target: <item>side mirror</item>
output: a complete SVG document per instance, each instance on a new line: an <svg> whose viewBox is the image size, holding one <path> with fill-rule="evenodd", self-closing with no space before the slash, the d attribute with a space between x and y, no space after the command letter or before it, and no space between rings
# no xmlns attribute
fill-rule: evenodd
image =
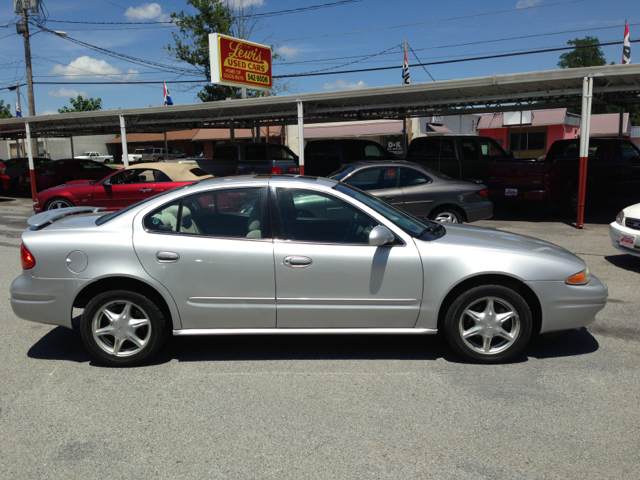
<svg viewBox="0 0 640 480"><path fill-rule="evenodd" d="M369 235L369 244L376 247L386 245L394 242L395 238L391 231L386 227L378 225L372 229Z"/></svg>
<svg viewBox="0 0 640 480"><path fill-rule="evenodd" d="M105 186L111 186L111 179L108 179L104 181L102 185Z"/></svg>
<svg viewBox="0 0 640 480"><path fill-rule="evenodd" d="M510 159L514 158L514 153L511 151L507 151L507 156L505 157Z"/></svg>

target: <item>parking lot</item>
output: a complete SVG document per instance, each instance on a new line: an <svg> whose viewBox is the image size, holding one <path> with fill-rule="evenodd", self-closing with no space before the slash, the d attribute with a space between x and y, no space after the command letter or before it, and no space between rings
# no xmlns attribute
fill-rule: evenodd
<svg viewBox="0 0 640 480"><path fill-rule="evenodd" d="M0 425L0 478L323 478L516 478L640 478L640 380L637 361L640 357L639 294L640 259L620 253L609 244L608 227L618 210L606 209L587 216L584 230L578 230L550 209L501 208L494 218L476 224L542 238L577 253L609 288L609 302L592 326L550 338L537 338L514 363L492 366L461 364L440 338L416 336L293 336L174 338L150 366L128 369L103 368L91 360L75 331L22 321L11 312L8 287L21 271L19 256L20 235L32 210L30 198L0 200L0 287L4 300L0 306Z"/></svg>

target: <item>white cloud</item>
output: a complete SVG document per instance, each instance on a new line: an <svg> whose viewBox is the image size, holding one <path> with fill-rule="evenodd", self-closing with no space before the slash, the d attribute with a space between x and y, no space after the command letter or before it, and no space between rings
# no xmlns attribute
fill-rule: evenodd
<svg viewBox="0 0 640 480"><path fill-rule="evenodd" d="M350 82L340 79L333 83L325 83L322 88L325 90L336 90L355 89L366 88L370 85L362 81L357 82Z"/></svg>
<svg viewBox="0 0 640 480"><path fill-rule="evenodd" d="M43 110L45 111L41 111L37 112L37 115L51 115L58 114L60 113L56 110Z"/></svg>
<svg viewBox="0 0 640 480"><path fill-rule="evenodd" d="M111 65L107 62L103 60L99 60L86 55L77 58L66 66L60 65L56 65L53 69L51 73L70 78L103 78L106 76L114 79L129 80L138 75L138 71L131 69L125 74L118 68Z"/></svg>
<svg viewBox="0 0 640 480"><path fill-rule="evenodd" d="M249 7L254 6L258 8L262 7L265 3L264 0L227 0L227 4L230 8L234 9L245 8Z"/></svg>
<svg viewBox="0 0 640 480"><path fill-rule="evenodd" d="M56 91L51 91L47 94L52 97L57 97L76 98L80 95L84 97L88 95L86 91L78 91L74 89L68 89L63 87Z"/></svg>
<svg viewBox="0 0 640 480"><path fill-rule="evenodd" d="M169 21L170 17L168 14L162 12L162 7L157 3L151 3L145 4L139 7L129 7L124 14L126 18L132 21L141 21L146 19L156 21Z"/></svg>
<svg viewBox="0 0 640 480"><path fill-rule="evenodd" d="M540 5L542 0L519 0L516 5L516 8L519 9L531 7L535 6Z"/></svg>
<svg viewBox="0 0 640 480"><path fill-rule="evenodd" d="M291 58L296 56L300 54L300 49L298 48L290 47L286 46L282 46L278 48L277 49L277 53L278 53L286 58Z"/></svg>

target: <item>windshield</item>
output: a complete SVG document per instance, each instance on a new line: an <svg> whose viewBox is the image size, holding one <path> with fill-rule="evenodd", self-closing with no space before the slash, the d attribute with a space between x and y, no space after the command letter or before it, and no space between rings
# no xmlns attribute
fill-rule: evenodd
<svg viewBox="0 0 640 480"><path fill-rule="evenodd" d="M405 232L413 237L418 237L426 231L430 230L431 226L423 223L415 218L391 205L386 203L381 200L362 191L345 184L337 184L334 189L351 197L363 203L399 227Z"/></svg>
<svg viewBox="0 0 640 480"><path fill-rule="evenodd" d="M134 204L117 211L110 212L100 217L96 221L96 225L100 226L113 219L135 208L147 203L152 200L156 200L161 197L169 193L172 193L178 190L188 188L199 183L198 182L186 185L172 189L166 191L157 195L153 196Z"/></svg>

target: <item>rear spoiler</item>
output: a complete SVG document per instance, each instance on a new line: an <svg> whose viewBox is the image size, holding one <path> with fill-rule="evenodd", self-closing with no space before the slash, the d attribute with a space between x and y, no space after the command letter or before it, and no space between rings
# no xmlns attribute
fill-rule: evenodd
<svg viewBox="0 0 640 480"><path fill-rule="evenodd" d="M102 207L72 207L68 208L63 208L42 212L30 217L27 221L28 225L37 227L54 222L54 221L69 215L85 213L96 213L106 209Z"/></svg>

